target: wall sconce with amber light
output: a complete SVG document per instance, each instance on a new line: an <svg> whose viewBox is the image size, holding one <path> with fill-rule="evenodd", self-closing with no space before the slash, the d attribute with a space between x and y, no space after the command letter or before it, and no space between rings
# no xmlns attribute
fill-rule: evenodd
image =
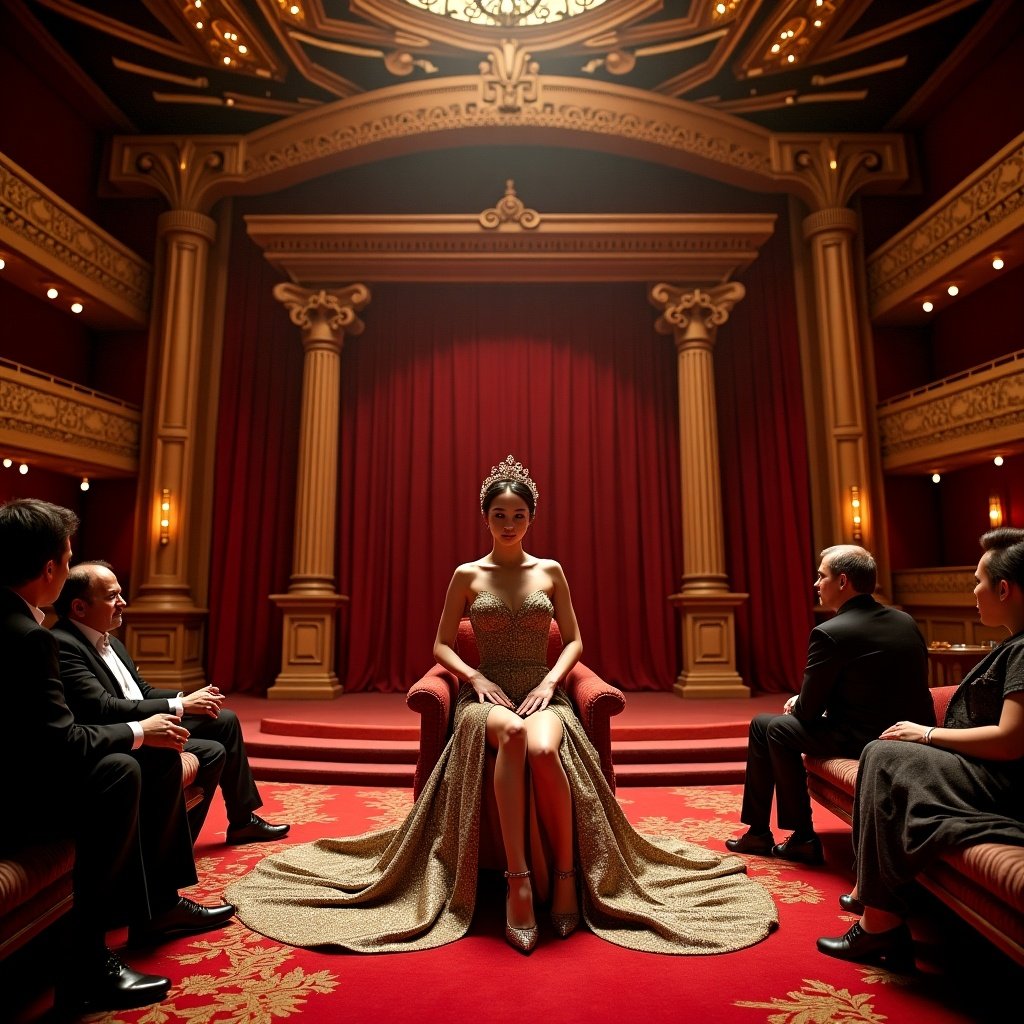
<svg viewBox="0 0 1024 1024"><path fill-rule="evenodd" d="M996 529L1002 526L1004 521L1004 511L1002 501L1000 495L992 494L989 499L988 515L989 519L990 529Z"/></svg>
<svg viewBox="0 0 1024 1024"><path fill-rule="evenodd" d="M161 491L159 527L160 525L160 545L167 545L170 540L171 512L171 490L164 487Z"/></svg>
<svg viewBox="0 0 1024 1024"><path fill-rule="evenodd" d="M862 519L862 504L859 485L851 485L850 492L851 528L852 537L855 542L861 542L863 538Z"/></svg>

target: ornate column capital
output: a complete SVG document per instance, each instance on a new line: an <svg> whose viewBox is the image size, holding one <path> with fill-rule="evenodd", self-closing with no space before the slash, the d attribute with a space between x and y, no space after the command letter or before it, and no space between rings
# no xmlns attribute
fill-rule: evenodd
<svg viewBox="0 0 1024 1024"><path fill-rule="evenodd" d="M662 283L652 286L649 296L650 302L662 311L654 326L658 333L673 335L677 350L697 344L713 346L719 327L727 321L732 309L745 295L745 287L736 281L703 289L699 287L684 288Z"/></svg>
<svg viewBox="0 0 1024 1024"><path fill-rule="evenodd" d="M114 184L132 192L156 191L162 194L173 209L206 213L244 177L243 157L244 141L241 137L218 137L166 138L114 138L109 179Z"/></svg>
<svg viewBox="0 0 1024 1024"><path fill-rule="evenodd" d="M301 329L304 346L323 344L335 346L340 350L345 333L358 336L363 332L365 325L356 314L370 302L371 294L365 285L357 283L340 290L308 289L290 282L276 284L273 290L274 297L286 307L291 321Z"/></svg>
<svg viewBox="0 0 1024 1024"><path fill-rule="evenodd" d="M860 190L901 184L909 177L903 139L897 135L858 136L852 137L829 136L777 135L771 139L771 155L772 169L776 176L792 185L792 191L803 199L813 211L847 207L854 195Z"/></svg>

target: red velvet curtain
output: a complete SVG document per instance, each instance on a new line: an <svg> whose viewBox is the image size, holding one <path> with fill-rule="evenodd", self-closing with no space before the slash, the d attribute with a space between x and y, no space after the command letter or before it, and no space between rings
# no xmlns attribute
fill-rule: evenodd
<svg viewBox="0 0 1024 1024"><path fill-rule="evenodd" d="M235 223L231 249L231 311L225 326L217 441L207 649L207 678L226 691L264 693L280 670L281 620L268 595L286 591L291 567L303 352L298 328L290 322L284 307L271 296L279 277L248 238L241 223Z"/></svg>
<svg viewBox="0 0 1024 1024"><path fill-rule="evenodd" d="M762 249L758 259L741 278L748 292L719 332L715 358L727 562L732 590L751 594L737 612L738 670L755 692L796 692L801 681L809 631L813 624L813 581L818 558L812 550L807 444L792 267L785 222L781 217L776 232Z"/></svg>
<svg viewBox="0 0 1024 1024"><path fill-rule="evenodd" d="M456 565L482 556L490 547L477 504L480 481L509 452L528 466L541 491L538 512L526 549L563 563L583 634L585 662L625 689L670 688L677 672L677 626L666 598L675 588L680 574L675 357L671 342L653 332L655 315L640 285L461 286L378 285L366 313L366 334L346 342L343 360L340 581L352 601L343 615L342 660L346 689L405 690L432 662L431 650L446 588Z"/></svg>

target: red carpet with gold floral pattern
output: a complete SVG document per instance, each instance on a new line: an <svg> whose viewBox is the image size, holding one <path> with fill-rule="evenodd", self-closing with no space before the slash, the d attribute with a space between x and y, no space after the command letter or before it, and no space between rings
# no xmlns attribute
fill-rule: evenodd
<svg viewBox="0 0 1024 1024"><path fill-rule="evenodd" d="M505 945L502 927L502 879L482 874L480 902L468 937L430 952L372 956L315 952L278 945L235 922L223 930L174 941L128 959L135 968L170 975L174 984L165 1002L137 1010L92 1016L89 1020L138 1024L265 1024L280 1021L427 1024L466 1020L500 1024L532 1021L603 1024L693 1021L762 1024L849 1024L927 1020L931 1024L1002 1019L993 1008L1023 980L1018 969L923 894L912 926L917 940L918 972L909 976L828 959L814 949L818 935L842 935L853 919L838 909L837 896L849 889L850 830L816 806L816 822L826 844L827 865L816 869L757 857L748 858L748 871L778 902L781 925L765 942L728 955L681 957L637 953L608 944L581 930L562 942L554 937L541 916L541 943L530 958ZM288 844L369 830L401 821L411 802L409 790L262 783L267 820L292 822ZM739 832L740 786L626 789L618 794L625 812L639 831L671 835L720 850L724 839ZM219 900L227 884L282 844L225 846L223 807L217 800L196 850L201 882L189 895L208 902ZM12 1019L23 1022L46 1019L46 970L33 968L31 951L23 951L16 980L5 974L0 981L16 998L5 1005L25 1004Z"/></svg>

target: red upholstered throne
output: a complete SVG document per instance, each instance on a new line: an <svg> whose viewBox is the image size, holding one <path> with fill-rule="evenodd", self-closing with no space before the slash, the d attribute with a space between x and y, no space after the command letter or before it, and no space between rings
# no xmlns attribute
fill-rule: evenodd
<svg viewBox="0 0 1024 1024"><path fill-rule="evenodd" d="M451 734L454 707L459 685L457 677L436 663L407 693L407 706L420 715L420 742L414 778L414 798L418 796L439 758ZM619 689L604 681L582 663L578 663L568 675L563 684L587 735L599 755L603 772L611 788L615 790L615 777L611 751L610 719L624 710L625 698ZM504 868L504 855L493 789L494 752L488 751L481 811L480 867ZM455 645L459 655L468 665L479 665L479 654L469 618L462 618ZM548 665L553 664L563 646L557 624L552 620L549 636Z"/></svg>

